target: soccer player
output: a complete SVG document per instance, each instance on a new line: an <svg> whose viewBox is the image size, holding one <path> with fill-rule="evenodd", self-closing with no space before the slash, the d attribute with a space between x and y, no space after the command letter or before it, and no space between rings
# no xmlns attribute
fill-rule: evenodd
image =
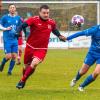
<svg viewBox="0 0 100 100"><path fill-rule="evenodd" d="M91 45L89 49L83 64L79 71L78 71L76 75L71 82L70 86L71 84L72 88L80 78L85 74L86 74L86 73L93 64L96 63L96 67L92 74L91 74L85 79L83 83L79 85L78 90L80 91L84 91L84 88L95 80L100 73L100 25L95 25L97 26L94 26L88 29L84 30L80 32L78 32L68 37L67 36L67 40L70 40L77 37L82 36L91 36Z"/></svg>
<svg viewBox="0 0 100 100"><path fill-rule="evenodd" d="M5 31L3 32L3 36L4 46L5 56L2 61L0 65L0 70L2 73L5 64L7 61L11 59L8 71L8 75L11 75L12 74L12 70L15 64L15 61L18 50L18 42L17 37L18 39L16 32L18 26L21 25L22 21L21 23L21 19L20 16L16 15L16 6L13 4L11 4L8 6L9 14L4 15L1 19L1 25L6 28L7 27L11 27L11 30Z"/></svg>
<svg viewBox="0 0 100 100"><path fill-rule="evenodd" d="M18 52L17 59L17 63L15 64L20 65L21 63L20 59L21 61L22 52L22 46L23 42L22 33L21 31L20 34L18 38ZM25 34L26 31L27 30L23 30ZM22 22L24 22L24 21L21 17Z"/></svg>
<svg viewBox="0 0 100 100"><path fill-rule="evenodd" d="M25 67L23 69L23 75L19 82L18 83L16 87L19 89L23 88L25 85L26 81L32 73L34 73L35 70L38 64L42 62L46 55L47 51L48 45L50 34L52 31L61 41L65 41L66 39L65 37L61 35L56 27L55 21L49 18L49 7L46 5L42 5L39 10L39 16L29 17L31 18L27 19L19 28L18 31L19 34L22 29L23 28L27 28L25 27L30 26L30 32L29 36L27 40L24 56L24 61Z"/></svg>
<svg viewBox="0 0 100 100"><path fill-rule="evenodd" d="M21 59L22 53L22 47L23 41L22 36L22 32L21 32L19 37L18 40L18 50L17 63L15 64L20 65L21 64L21 60L20 62Z"/></svg>

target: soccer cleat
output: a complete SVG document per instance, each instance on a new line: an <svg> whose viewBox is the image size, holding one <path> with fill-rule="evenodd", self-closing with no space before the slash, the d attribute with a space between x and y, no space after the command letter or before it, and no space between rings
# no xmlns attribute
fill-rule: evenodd
<svg viewBox="0 0 100 100"><path fill-rule="evenodd" d="M18 81L20 82L16 85L16 88L20 89L24 88L25 84L26 83L22 81Z"/></svg>
<svg viewBox="0 0 100 100"><path fill-rule="evenodd" d="M0 64L0 71L2 72L4 68L4 65Z"/></svg>
<svg viewBox="0 0 100 100"><path fill-rule="evenodd" d="M75 77L71 82L70 85L71 87L75 86L76 82L76 81Z"/></svg>
<svg viewBox="0 0 100 100"><path fill-rule="evenodd" d="M78 90L81 92L85 91L84 90L84 88L80 86L79 85Z"/></svg>

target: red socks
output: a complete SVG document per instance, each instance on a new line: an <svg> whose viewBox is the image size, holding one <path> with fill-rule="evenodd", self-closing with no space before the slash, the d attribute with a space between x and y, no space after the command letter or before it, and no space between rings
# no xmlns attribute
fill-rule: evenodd
<svg viewBox="0 0 100 100"><path fill-rule="evenodd" d="M30 75L36 70L34 69L30 66L29 65L26 69L26 71L24 68L23 73L24 74L21 80L22 81L24 81L25 82Z"/></svg>
<svg viewBox="0 0 100 100"><path fill-rule="evenodd" d="M27 69L23 68L23 77L24 75L26 70Z"/></svg>

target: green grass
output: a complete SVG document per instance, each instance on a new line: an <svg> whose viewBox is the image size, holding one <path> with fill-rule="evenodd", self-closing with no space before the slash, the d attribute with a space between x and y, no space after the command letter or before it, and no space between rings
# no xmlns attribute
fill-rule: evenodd
<svg viewBox="0 0 100 100"><path fill-rule="evenodd" d="M42 63L38 66L36 71L29 79L24 89L20 90L16 89L16 87L15 87L21 76L21 73L23 65L22 63L20 66L15 66L14 70L13 71L13 75L11 76L7 76L7 73L9 62L7 63L3 72L1 73L0 74L0 100L95 100L100 100L100 81L99 76L95 82L87 87L86 86L85 92L81 93L77 90L78 85L82 82L83 82L84 78L91 73L92 73L95 67L95 65L92 67L91 68L88 73L79 80L77 84L74 88L71 88L69 85L71 80L75 75L77 71L81 66L85 57L87 50L85 49L71 49L67 50L49 50L47 55L43 63ZM4 56L3 51L0 51L0 60L2 60L3 56ZM22 61L23 63L23 60Z"/></svg>

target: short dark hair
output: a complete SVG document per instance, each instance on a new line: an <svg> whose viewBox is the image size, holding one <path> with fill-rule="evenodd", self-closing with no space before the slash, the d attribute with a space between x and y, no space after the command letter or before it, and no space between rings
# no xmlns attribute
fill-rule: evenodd
<svg viewBox="0 0 100 100"><path fill-rule="evenodd" d="M9 3L8 8L13 5L16 7L16 5L14 4L10 4Z"/></svg>
<svg viewBox="0 0 100 100"><path fill-rule="evenodd" d="M41 11L43 9L49 9L49 6L47 5L42 5L39 10Z"/></svg>

